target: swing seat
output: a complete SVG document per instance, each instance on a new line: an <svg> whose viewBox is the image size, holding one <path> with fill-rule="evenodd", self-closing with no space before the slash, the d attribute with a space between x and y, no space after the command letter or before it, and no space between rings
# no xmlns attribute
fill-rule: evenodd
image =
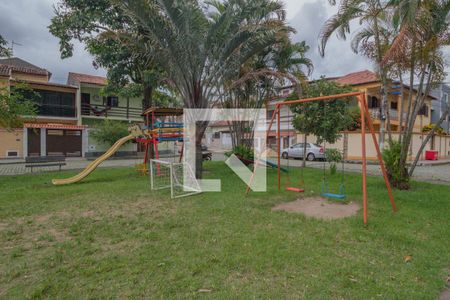
<svg viewBox="0 0 450 300"><path fill-rule="evenodd" d="M288 191L300 193L304 192L304 189L293 187L286 187L285 190Z"/></svg>
<svg viewBox="0 0 450 300"><path fill-rule="evenodd" d="M345 195L343 194L337 194L326 192L327 193L323 193L320 195L326 198L339 199L344 199L345 197Z"/></svg>
<svg viewBox="0 0 450 300"><path fill-rule="evenodd" d="M345 194L345 185L343 184L340 185L339 189L339 193L333 193L329 192L327 182L323 181L322 185L322 189L321 196L327 198L334 199L338 199L340 200L345 199L346 195Z"/></svg>

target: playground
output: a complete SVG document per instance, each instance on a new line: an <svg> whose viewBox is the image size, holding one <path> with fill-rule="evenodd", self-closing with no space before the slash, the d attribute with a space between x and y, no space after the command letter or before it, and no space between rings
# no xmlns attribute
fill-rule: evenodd
<svg viewBox="0 0 450 300"><path fill-rule="evenodd" d="M292 212L272 211L273 207L304 197L320 197L321 170L305 168L305 192L301 194L284 191L278 192L276 170L268 170L269 189L267 193L250 193L245 197L245 184L221 162L205 162L205 177L222 179L223 193L205 193L170 201L170 190L149 191L149 178L138 174L134 168L98 169L80 183L55 187L50 183L56 173L2 178L0 185L1 231L0 282L2 298L62 298L69 293L75 298L139 298L151 295L157 298L190 298L195 297L234 298L240 297L350 299L385 298L410 299L435 299L444 288L448 273L448 199L441 196L450 194L450 187L416 182L410 192L393 191L399 211L392 213L384 183L380 177L368 176L369 227L362 226L362 209L356 215L336 220L322 220ZM347 201L361 204L361 174L347 174ZM65 178L75 175L76 171L65 171L58 177ZM339 178L331 178L330 184L339 185ZM292 175L301 176L297 168Z"/></svg>

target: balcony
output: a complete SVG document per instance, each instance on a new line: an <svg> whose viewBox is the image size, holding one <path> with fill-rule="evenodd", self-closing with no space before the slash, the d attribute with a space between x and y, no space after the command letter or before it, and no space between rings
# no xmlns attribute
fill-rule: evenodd
<svg viewBox="0 0 450 300"><path fill-rule="evenodd" d="M381 118L380 108L370 108L369 111L372 118L373 119L378 120L382 119ZM390 119L394 121L399 121L399 119L400 113L395 109L389 109L389 111ZM406 119L406 113L403 113L403 118Z"/></svg>
<svg viewBox="0 0 450 300"><path fill-rule="evenodd" d="M117 106L113 107L105 105L101 105L81 104L81 116L106 117L128 119L142 119L142 111L140 108L136 108L125 106Z"/></svg>

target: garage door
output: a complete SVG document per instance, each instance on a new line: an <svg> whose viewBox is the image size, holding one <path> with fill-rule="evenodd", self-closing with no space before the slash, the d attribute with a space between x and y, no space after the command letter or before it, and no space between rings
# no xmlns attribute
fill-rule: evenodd
<svg viewBox="0 0 450 300"><path fill-rule="evenodd" d="M47 129L46 143L47 155L51 156L54 155L60 155L70 157L80 157L82 154L82 130L74 130L52 129Z"/></svg>

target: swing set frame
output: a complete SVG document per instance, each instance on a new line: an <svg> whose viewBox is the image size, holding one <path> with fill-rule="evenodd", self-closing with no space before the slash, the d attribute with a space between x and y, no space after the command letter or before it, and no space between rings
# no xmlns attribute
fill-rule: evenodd
<svg viewBox="0 0 450 300"><path fill-rule="evenodd" d="M280 154L281 148L280 117L282 107L287 106L317 101L324 101L337 100L341 98L352 97L356 97L359 104L361 120L362 173L363 207L363 219L364 225L368 223L367 183L367 170L366 147L366 120L377 154L377 159L379 163L388 193L393 212L395 213L397 210L396 204L393 195L391 185L390 185L380 149L376 136L373 124L366 101L366 96L365 92L350 92L352 93L337 94L333 95L309 98L288 101L277 103L269 124L267 131L269 133L275 121L277 125L276 131L277 143L277 168L278 190L279 192L281 189L281 158ZM256 172L257 164L255 164L254 167L253 174L247 187L247 193L249 192Z"/></svg>

